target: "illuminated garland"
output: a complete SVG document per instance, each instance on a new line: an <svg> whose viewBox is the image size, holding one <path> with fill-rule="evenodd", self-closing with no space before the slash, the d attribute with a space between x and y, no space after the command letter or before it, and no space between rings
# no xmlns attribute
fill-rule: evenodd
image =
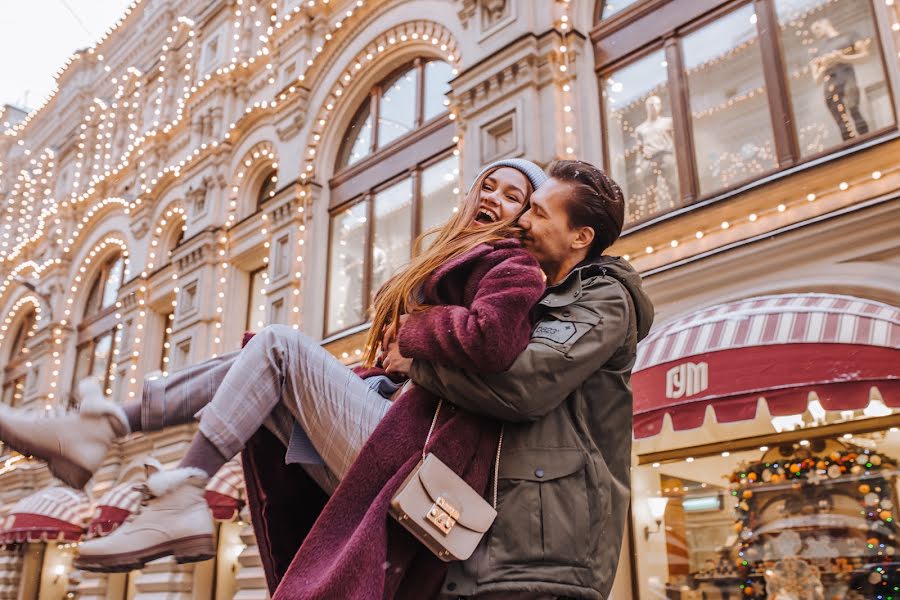
<svg viewBox="0 0 900 600"><path fill-rule="evenodd" d="M892 541L894 535L883 532L886 528L892 532L894 519L891 482L882 473L892 473L897 466L894 460L884 455L859 448L831 452L827 455L798 458L787 457L782 460L752 463L737 470L730 477L732 488L731 494L737 502L735 509L737 519L733 527L740 539L736 563L739 576L744 580L740 585L745 597L755 599L766 598L760 582L763 575L759 568L763 558L754 544L757 540L754 532L755 516L761 508L758 501L760 490L794 489L800 494L806 486L817 485L823 481L854 483L854 497L860 504L860 513L869 523L870 533L865 545L869 554L859 565L853 566L845 560L844 570L863 568L863 561L869 570L869 584L887 591L899 581L896 571L891 567L895 551ZM828 502L826 497L819 502Z"/></svg>

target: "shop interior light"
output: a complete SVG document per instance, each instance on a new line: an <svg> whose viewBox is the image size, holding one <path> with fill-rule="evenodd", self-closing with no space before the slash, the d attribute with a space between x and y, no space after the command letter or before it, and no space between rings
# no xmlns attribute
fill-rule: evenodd
<svg viewBox="0 0 900 600"><path fill-rule="evenodd" d="M648 507L652 518L656 524L656 528L652 531L649 526L645 526L644 531L645 540L649 540L650 535L653 533L658 533L661 529L662 521L669 498L667 497L655 497L647 499Z"/></svg>
<svg viewBox="0 0 900 600"><path fill-rule="evenodd" d="M722 499L720 494L692 497L682 499L682 507L685 512L705 512L722 510Z"/></svg>

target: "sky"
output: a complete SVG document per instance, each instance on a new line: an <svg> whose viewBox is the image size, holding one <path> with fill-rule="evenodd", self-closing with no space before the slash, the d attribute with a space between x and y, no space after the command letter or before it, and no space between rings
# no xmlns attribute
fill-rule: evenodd
<svg viewBox="0 0 900 600"><path fill-rule="evenodd" d="M29 108L36 107L54 88L54 74L74 51L93 44L100 39L107 28L116 22L132 0L30 0L26 2L19 0L0 0L0 105L8 103Z"/></svg>

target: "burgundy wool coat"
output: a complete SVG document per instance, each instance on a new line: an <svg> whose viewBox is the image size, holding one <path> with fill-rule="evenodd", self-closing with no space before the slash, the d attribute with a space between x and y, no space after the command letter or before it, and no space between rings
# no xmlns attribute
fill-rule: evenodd
<svg viewBox="0 0 900 600"><path fill-rule="evenodd" d="M250 510L269 590L275 600L375 600L402 598L421 600L438 596L447 566L388 516L389 502L403 481L419 462L438 398L416 386L395 401L330 499L325 495L299 465L284 463L285 449L269 431L262 429L251 439L242 455ZM489 245L481 245L436 270L423 288L426 303L435 306L423 312L410 315L398 335L402 355L481 373L505 371L528 344L532 327L530 313L546 288L537 262L523 249L519 240L505 240ZM428 448L478 492L486 494L499 436L499 423L445 404ZM383 372L371 369L357 372L362 378Z"/></svg>

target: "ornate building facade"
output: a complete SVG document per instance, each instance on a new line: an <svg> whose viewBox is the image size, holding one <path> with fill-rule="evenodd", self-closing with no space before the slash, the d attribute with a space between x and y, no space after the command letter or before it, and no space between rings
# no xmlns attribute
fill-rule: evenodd
<svg viewBox="0 0 900 600"><path fill-rule="evenodd" d="M415 237L454 212L460 191L484 163L518 155L545 165L555 158L580 158L604 167L621 183L628 199L626 232L613 249L639 268L658 309L657 322L721 303L793 293L847 296L885 306L899 304L900 149L900 14L893 0L599 0L233 0L210 2L137 0L97 44L74 55L57 74L57 91L31 113L7 106L0 115L0 365L3 403L49 412L74 409L73 385L86 374L100 376L110 397L122 402L139 397L143 380L239 347L243 333L270 323L286 323L316 338L348 365L359 359L372 293L411 254ZM265 581L241 499L239 469L228 468L207 493L220 522L217 559L192 566L161 560L127 576L80 573L70 569L73 547L86 532L126 518L129 484L143 476L144 456L175 464L194 430L187 426L122 440L82 496L58 487L43 464L5 450L0 468L0 509L3 513L0 596L12 598L92 597L265 598ZM634 517L612 597L650 597L663 587L686 595L700 590L699 574L725 540L690 543L699 526L671 498L666 527L678 540L654 538L647 496L663 494L663 481L704 478L678 466L664 477L649 470L702 455L668 426L636 444ZM710 425L705 442L715 445L723 434Z"/></svg>

